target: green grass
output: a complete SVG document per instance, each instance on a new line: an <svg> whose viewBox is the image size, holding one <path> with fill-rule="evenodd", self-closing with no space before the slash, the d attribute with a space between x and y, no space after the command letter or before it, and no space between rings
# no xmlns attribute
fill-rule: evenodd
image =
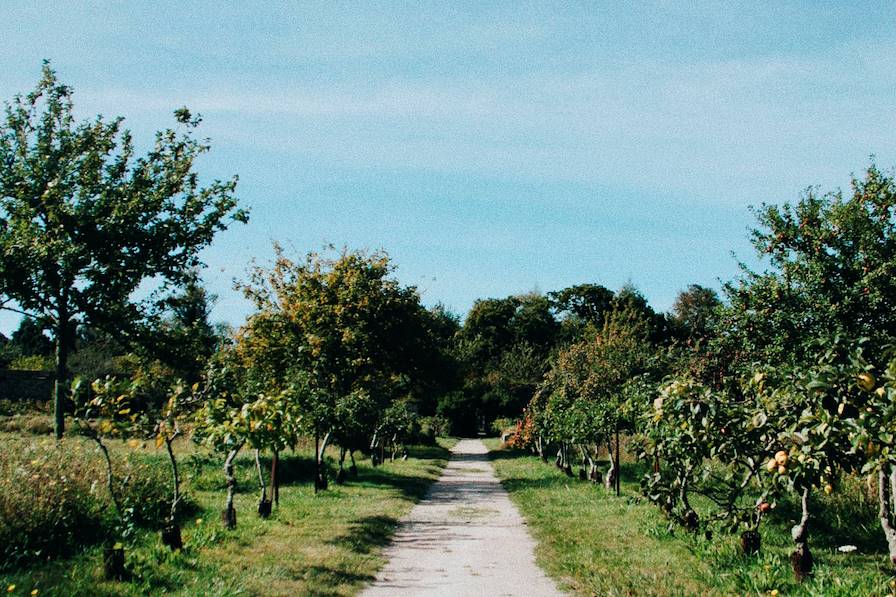
<svg viewBox="0 0 896 597"><path fill-rule="evenodd" d="M143 530L127 548L127 566L130 577L121 583L103 580L100 546L87 547L72 557L38 564L29 568L0 573L0 592L15 584L13 595L27 595L36 588L40 595L139 595L164 593L175 595L352 595L373 578L384 562L379 551L388 542L399 519L419 500L446 465L451 440L439 440L439 446L410 448L410 459L372 468L368 460L358 461L359 477L316 495L310 485L312 465L309 451L281 455L282 470L279 508L266 521L256 515L258 493L253 461L247 451L236 463L240 491L235 499L239 525L232 531L223 530L219 516L224 504L223 477L220 456L210 456L185 442L181 450L181 462L187 481L187 490L199 506L182 524L185 549L175 553L162 546L157 533ZM164 461L164 453L150 447L141 450L146 458ZM70 449L86 440L66 437L60 449ZM0 434L0 452L13 440L12 434ZM128 447L117 441L113 452L120 456Z"/></svg>
<svg viewBox="0 0 896 597"><path fill-rule="evenodd" d="M718 533L710 540L678 530L668 532L668 522L656 507L640 497L638 483L639 465L631 462L623 462L622 491L619 498L589 483L569 478L556 468L527 453L500 449L500 440L487 440L498 476L522 512L538 544L536 554L539 565L574 595L767 595L776 589L780 595L844 596L892 594L890 572L880 529L874 526L874 513L859 495L860 485L844 483L841 491L819 503L810 544L816 562L814 578L799 586L794 580L788 557L793 548L788 532L797 511L789 504L781 504L762 528L762 553L754 558L741 555L737 537ZM837 545L856 544L860 549L854 554L837 553Z"/></svg>

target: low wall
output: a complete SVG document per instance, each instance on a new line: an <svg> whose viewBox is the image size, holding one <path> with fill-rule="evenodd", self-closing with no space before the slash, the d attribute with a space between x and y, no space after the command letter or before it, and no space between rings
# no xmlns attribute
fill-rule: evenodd
<svg viewBox="0 0 896 597"><path fill-rule="evenodd" d="M32 371L0 369L0 400L21 401L29 401L34 402L51 400L54 386L53 373L46 371Z"/></svg>

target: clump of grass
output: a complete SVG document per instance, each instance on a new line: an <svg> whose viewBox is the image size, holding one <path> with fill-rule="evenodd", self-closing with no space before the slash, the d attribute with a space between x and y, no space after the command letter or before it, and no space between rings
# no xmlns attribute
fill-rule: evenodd
<svg viewBox="0 0 896 597"><path fill-rule="evenodd" d="M103 502L96 494L97 466L73 450L65 452L47 444L20 441L7 443L0 465L0 567L7 568L37 563L50 557L70 553L77 544L95 542L102 531Z"/></svg>
<svg viewBox="0 0 896 597"><path fill-rule="evenodd" d="M6 416L0 418L0 431L7 432L21 432L36 435L48 435L53 433L53 423L52 419L49 415L32 413L30 414L17 414Z"/></svg>
<svg viewBox="0 0 896 597"><path fill-rule="evenodd" d="M133 452L115 454L114 470L125 515L125 521L117 520L108 492L103 464L95 449L82 438L66 438L58 443L50 439L39 441L4 436L0 442L4 456L0 463L0 569L32 566L50 559L71 554L80 548L100 542L113 534L124 521L125 531L142 527L159 528L169 507L169 480L162 461L147 458ZM188 501L184 510L188 511L192 505Z"/></svg>

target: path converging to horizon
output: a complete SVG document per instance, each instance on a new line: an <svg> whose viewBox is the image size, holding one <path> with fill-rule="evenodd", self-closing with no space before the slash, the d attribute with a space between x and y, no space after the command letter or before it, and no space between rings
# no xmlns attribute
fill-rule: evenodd
<svg viewBox="0 0 896 597"><path fill-rule="evenodd" d="M404 595L484 596L558 596L563 594L535 563L534 543L519 512L496 477L485 446L479 439L464 439L452 449L452 457L440 478L425 497L399 525L391 543L383 552L388 562L378 575L374 583L361 594L365 597Z"/></svg>

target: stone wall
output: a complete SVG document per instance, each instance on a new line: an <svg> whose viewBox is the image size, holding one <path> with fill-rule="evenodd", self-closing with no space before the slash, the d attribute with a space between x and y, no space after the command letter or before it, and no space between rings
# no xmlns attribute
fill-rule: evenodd
<svg viewBox="0 0 896 597"><path fill-rule="evenodd" d="M0 400L21 401L29 401L34 402L51 400L54 385L52 372L44 371L31 371L0 369Z"/></svg>

